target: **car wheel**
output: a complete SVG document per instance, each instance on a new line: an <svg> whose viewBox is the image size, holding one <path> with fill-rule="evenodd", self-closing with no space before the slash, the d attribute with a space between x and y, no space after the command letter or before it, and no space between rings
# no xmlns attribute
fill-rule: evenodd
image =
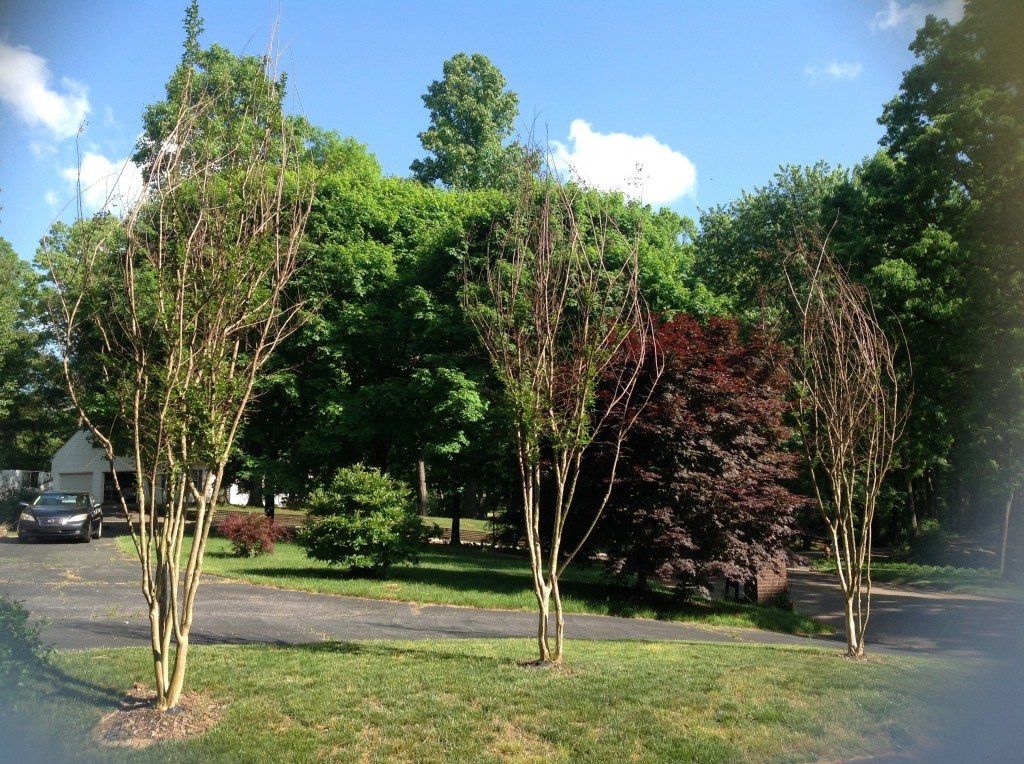
<svg viewBox="0 0 1024 764"><path fill-rule="evenodd" d="M26 543L30 541L30 537L26 533L19 531L17 538L20 543Z"/></svg>
<svg viewBox="0 0 1024 764"><path fill-rule="evenodd" d="M95 531L92 533L91 538L96 539L100 539L102 536L103 524L103 520L101 519Z"/></svg>
<svg viewBox="0 0 1024 764"><path fill-rule="evenodd" d="M92 536L92 522L90 520L85 532L81 537L80 540L84 543L88 544L91 540Z"/></svg>

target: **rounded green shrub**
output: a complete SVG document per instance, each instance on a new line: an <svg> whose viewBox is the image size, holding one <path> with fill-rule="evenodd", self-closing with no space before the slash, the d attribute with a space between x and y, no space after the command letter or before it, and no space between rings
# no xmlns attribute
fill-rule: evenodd
<svg viewBox="0 0 1024 764"><path fill-rule="evenodd" d="M427 540L427 532L415 509L410 489L401 482L377 470L358 464L338 471L329 485L315 491L309 498L306 525L297 533L296 540L311 558L338 566L356 574L381 574L394 564L407 561L416 562L421 545Z"/></svg>

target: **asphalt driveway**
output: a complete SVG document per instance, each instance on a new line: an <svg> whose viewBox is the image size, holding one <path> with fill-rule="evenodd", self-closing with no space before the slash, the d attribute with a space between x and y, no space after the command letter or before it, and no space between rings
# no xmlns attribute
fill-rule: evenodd
<svg viewBox="0 0 1024 764"><path fill-rule="evenodd" d="M535 617L532 613L443 606L430 606L282 590L205 576L200 587L192 643L256 643L297 644L324 640L529 637L535 633ZM58 647L71 649L148 644L149 625L134 566L108 537L90 544L48 543L20 544L11 538L0 539L0 591L23 602L34 616L49 620L46 637ZM651 620L579 615L567 617L567 634L572 638L723 641L775 644L808 644L810 639L745 629L718 629Z"/></svg>
<svg viewBox="0 0 1024 764"><path fill-rule="evenodd" d="M283 590L205 576L201 587L193 633L193 643L256 643L295 644L324 640L531 637L536 627L533 613L402 603ZM148 644L148 623L134 565L109 537L89 544L55 543L19 544L11 537L0 539L0 592L24 602L33 615L50 621L45 636L58 647L71 649ZM874 595L869 642L882 650L925 652L970 657L1006 655L1024 615L1021 604L980 597L878 589ZM572 638L713 641L842 647L842 637L812 639L747 629L717 628L651 620L570 614L567 618L567 635ZM841 629L841 603L831 578L811 571L794 571L791 575L792 596L798 610L823 618Z"/></svg>

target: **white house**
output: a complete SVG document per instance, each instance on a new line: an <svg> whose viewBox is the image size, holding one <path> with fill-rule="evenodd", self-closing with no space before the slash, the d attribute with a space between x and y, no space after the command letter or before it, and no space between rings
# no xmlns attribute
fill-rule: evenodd
<svg viewBox="0 0 1024 764"><path fill-rule="evenodd" d="M86 430L79 430L52 457L50 490L78 492L90 492L104 504L117 504L118 498L112 477L111 466L102 447L93 444L90 433ZM127 501L131 504L136 502L134 459L127 457L117 457L114 464L122 488L125 492ZM230 485L227 492L227 503L244 506L248 501L248 494L235 485ZM276 506L284 506L286 495L275 496Z"/></svg>
<svg viewBox="0 0 1024 764"><path fill-rule="evenodd" d="M94 445L89 432L85 430L79 430L53 455L51 469L52 483L51 488L58 491L91 492L95 498L105 503L113 503L117 501L116 490L112 481L111 466L102 447ZM134 460L130 458L118 457L114 464L123 487L134 485Z"/></svg>

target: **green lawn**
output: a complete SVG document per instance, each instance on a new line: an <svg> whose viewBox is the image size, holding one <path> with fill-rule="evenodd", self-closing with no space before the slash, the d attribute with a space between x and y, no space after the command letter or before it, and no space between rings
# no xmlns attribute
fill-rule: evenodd
<svg viewBox="0 0 1024 764"><path fill-rule="evenodd" d="M37 760L103 759L117 761L444 761L739 762L828 760L892 752L923 745L945 724L954 668L934 660L874 656L868 663L850 662L831 650L675 643L570 642L566 668L541 671L517 666L516 660L532 656L533 643L523 640L452 640L448 641L331 643L294 647L240 646L195 646L191 655L188 689L204 691L227 706L225 719L205 736L189 741L157 744L143 751L102 750L88 739L94 725L136 681L151 683L148 651L139 647L55 654L55 671L44 679L35 671L16 712L0 696L0 737L13 757L21 745ZM2 729L13 718L17 729Z"/></svg>
<svg viewBox="0 0 1024 764"><path fill-rule="evenodd" d="M1001 578L997 571L989 569L963 568L890 561L873 561L871 568L872 581L876 583L889 583L939 591L970 593L1024 600L1024 585L1019 581ZM835 572L835 565L832 561L821 559L814 564L817 569L824 572Z"/></svg>
<svg viewBox="0 0 1024 764"><path fill-rule="evenodd" d="M226 540L211 535L204 563L205 573L289 589L390 600L501 609L532 610L536 608L528 562L524 556L469 547L455 548L444 545L426 545L418 566L401 564L392 568L386 578L350 577L324 563L309 559L301 548L291 543L278 544L273 555L250 558L234 557ZM660 589L641 596L605 577L599 567L575 565L567 570L562 588L566 612L693 621L715 626L759 628L798 634L826 633L829 627L810 618L779 608L741 604L720 600L700 600L685 602ZM128 536L117 539L124 551L135 554Z"/></svg>
<svg viewBox="0 0 1024 764"><path fill-rule="evenodd" d="M488 534L492 533L492 526L490 522L482 519L462 518L460 521L460 527L462 531L473 531ZM431 516L425 516L423 521L428 525L434 524L446 530L450 530L452 522L451 517Z"/></svg>

